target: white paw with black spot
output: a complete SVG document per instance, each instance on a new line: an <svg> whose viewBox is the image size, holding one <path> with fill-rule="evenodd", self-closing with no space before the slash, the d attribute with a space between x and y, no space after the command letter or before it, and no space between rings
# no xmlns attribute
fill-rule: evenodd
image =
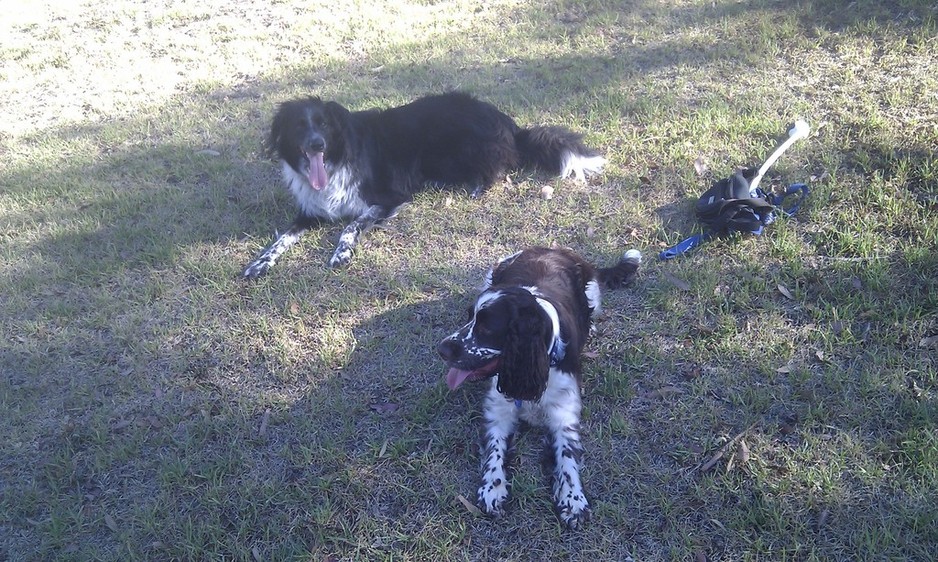
<svg viewBox="0 0 938 562"><path fill-rule="evenodd" d="M589 520L591 516L591 510L587 499L582 495L571 494L569 497L558 503L557 507L559 516L562 522L569 528L573 530L582 528Z"/></svg>
<svg viewBox="0 0 938 562"><path fill-rule="evenodd" d="M509 495L509 486L503 479L496 479L491 482L485 482L478 488L478 504L482 511L491 516L496 517L501 516L504 512L504 506L508 499Z"/></svg>
<svg viewBox="0 0 938 562"><path fill-rule="evenodd" d="M336 249L329 261L329 266L333 268L344 267L350 263L352 256L352 251L348 248L340 248L342 247Z"/></svg>

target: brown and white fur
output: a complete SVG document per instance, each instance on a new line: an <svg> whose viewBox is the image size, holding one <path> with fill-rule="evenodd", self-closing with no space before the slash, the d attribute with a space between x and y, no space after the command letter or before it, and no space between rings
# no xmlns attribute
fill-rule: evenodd
<svg viewBox="0 0 938 562"><path fill-rule="evenodd" d="M477 497L479 506L486 513L497 517L503 513L510 490L507 462L513 438L520 421L547 428L551 442L553 471L553 498L560 520L571 529L579 528L589 519L591 512L579 475L582 452L579 436L581 401L582 352L591 329L593 316L600 310L601 287L613 288L633 282L642 256L637 250L630 250L613 267L597 268L571 250L534 247L502 259L487 275L481 294L477 297L467 324L440 342L437 351L448 365L447 384L453 390L467 380L492 379L484 404L485 435L482 447L482 478Z"/></svg>

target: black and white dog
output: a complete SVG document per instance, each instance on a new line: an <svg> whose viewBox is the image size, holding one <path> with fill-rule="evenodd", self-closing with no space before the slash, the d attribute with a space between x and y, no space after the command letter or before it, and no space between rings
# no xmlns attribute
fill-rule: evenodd
<svg viewBox="0 0 938 562"><path fill-rule="evenodd" d="M574 176L580 179L601 171L606 159L581 142L581 136L562 127L540 126L524 129L492 105L458 92L420 98L406 105L384 110L350 111L336 102L326 102L314 97L282 102L273 120L268 141L269 150L281 161L283 179L298 203L299 212L292 226L245 268L244 276L253 278L265 274L281 254L297 242L308 229L323 222L350 219L328 264L334 268L348 264L361 234L378 223L394 216L400 206L412 199L413 194L429 186L468 186L475 198L513 169L533 168L563 177Z"/></svg>
<svg viewBox="0 0 938 562"><path fill-rule="evenodd" d="M487 514L500 515L509 496L507 459L519 420L546 427L552 443L553 497L560 519L570 528L577 528L587 521L591 512L578 474L582 450L579 439L580 395L582 352L592 325L592 318L600 309L601 286L614 288L634 281L641 258L638 250L630 250L612 267L596 268L572 251L563 249L531 248L503 259L486 276L482 291L476 300L468 323L439 344L437 350L450 368L446 377L449 388L454 389L467 380L492 378L484 407L486 429L482 449L482 480L478 492L478 504Z"/></svg>

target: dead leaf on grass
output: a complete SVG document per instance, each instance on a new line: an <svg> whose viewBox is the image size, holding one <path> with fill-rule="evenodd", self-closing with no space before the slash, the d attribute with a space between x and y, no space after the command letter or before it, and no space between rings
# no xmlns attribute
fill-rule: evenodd
<svg viewBox="0 0 938 562"><path fill-rule="evenodd" d="M731 456L727 464L726 471L727 473L731 472L734 468L742 466L749 462L750 454L748 446L743 438L740 438L736 449Z"/></svg>
<svg viewBox="0 0 938 562"><path fill-rule="evenodd" d="M745 464L749 461L750 457L750 450L747 444L744 439L740 439L737 451L737 459L740 464Z"/></svg>
<svg viewBox="0 0 938 562"><path fill-rule="evenodd" d="M672 396L682 393L681 389L674 386L666 386L643 393L642 397L648 399L666 399Z"/></svg>
<svg viewBox="0 0 938 562"><path fill-rule="evenodd" d="M262 558L259 549L255 546L253 546L251 550L253 559L257 562L261 562Z"/></svg>
<svg viewBox="0 0 938 562"><path fill-rule="evenodd" d="M708 169L707 163L703 156L698 156L694 161L693 165L696 172L698 176L702 176Z"/></svg>
<svg viewBox="0 0 938 562"><path fill-rule="evenodd" d="M779 432L783 435L789 435L795 432L795 426L793 421L784 420L780 422L779 428Z"/></svg>
<svg viewBox="0 0 938 562"><path fill-rule="evenodd" d="M776 369L776 372L780 374L788 374L790 373L792 369L790 364L787 364Z"/></svg>
<svg viewBox="0 0 938 562"><path fill-rule="evenodd" d="M131 425L134 421L134 417L129 419L122 419L118 420L112 424L111 429L113 431L119 431L124 429Z"/></svg>
<svg viewBox="0 0 938 562"><path fill-rule="evenodd" d="M819 529L825 526L830 515L830 509L824 509L821 513L819 517L817 522L817 526Z"/></svg>
<svg viewBox="0 0 938 562"><path fill-rule="evenodd" d="M265 409L258 432L261 437L265 437L267 432L268 425L271 413L270 408Z"/></svg>
<svg viewBox="0 0 938 562"><path fill-rule="evenodd" d="M938 346L938 335L932 335L934 336L925 337L919 342L919 346L927 348L934 347Z"/></svg>
<svg viewBox="0 0 938 562"><path fill-rule="evenodd" d="M664 274L665 278L673 284L679 289L683 291L689 291L691 287L688 282L678 278L669 273L665 272Z"/></svg>
<svg viewBox="0 0 938 562"><path fill-rule="evenodd" d="M591 359L595 359L599 357L599 353L594 351L587 351L582 353L583 356Z"/></svg>
<svg viewBox="0 0 938 562"><path fill-rule="evenodd" d="M109 514L105 514L104 519L105 524L110 530L114 532L118 532L118 527L116 522L114 518Z"/></svg>
<svg viewBox="0 0 938 562"><path fill-rule="evenodd" d="M383 458L385 455L387 450L388 444L388 439L385 439L380 450L378 454L378 458Z"/></svg>
<svg viewBox="0 0 938 562"><path fill-rule="evenodd" d="M482 511L475 505L468 500L461 494L457 496L458 501L473 515L477 517L482 516Z"/></svg>
<svg viewBox="0 0 938 562"><path fill-rule="evenodd" d="M399 407L399 405L395 403L386 402L384 403L377 403L370 406L372 410L379 414L386 414L395 412Z"/></svg>
<svg viewBox="0 0 938 562"><path fill-rule="evenodd" d="M545 200L549 200L553 198L554 189L552 186L546 185L541 189L541 198Z"/></svg>
<svg viewBox="0 0 938 562"><path fill-rule="evenodd" d="M734 451L730 456L726 466L725 471L728 475L735 467L736 463L736 452Z"/></svg>
<svg viewBox="0 0 938 562"><path fill-rule="evenodd" d="M792 294L789 290L788 288L781 284L778 284L777 287L778 291L789 300L794 300L794 298Z"/></svg>
<svg viewBox="0 0 938 562"><path fill-rule="evenodd" d="M736 435L720 447L712 457L705 463L700 465L699 472L706 472L715 466L720 459L725 455L729 448L739 441L759 423L755 422L744 430Z"/></svg>

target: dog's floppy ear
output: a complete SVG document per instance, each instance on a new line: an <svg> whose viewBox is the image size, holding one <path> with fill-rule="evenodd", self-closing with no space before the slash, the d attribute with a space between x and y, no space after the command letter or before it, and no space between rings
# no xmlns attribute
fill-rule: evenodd
<svg viewBox="0 0 938 562"><path fill-rule="evenodd" d="M552 335L552 324L543 310L532 297L529 302L525 302L513 307L512 314L505 343L502 350L498 375L497 390L512 398L523 400L537 400L546 389L549 375L548 343Z"/></svg>
<svg viewBox="0 0 938 562"><path fill-rule="evenodd" d="M288 111L286 103L282 103L279 107L271 123L271 128L264 147L266 154L270 157L275 157L279 156L278 149L287 118Z"/></svg>
<svg viewBox="0 0 938 562"><path fill-rule="evenodd" d="M330 125L339 130L345 130L350 112L345 107L338 103L333 101L325 103L324 110Z"/></svg>
<svg viewBox="0 0 938 562"><path fill-rule="evenodd" d="M289 131L290 126L297 122L307 119L307 110L322 105L322 100L314 95L309 97L285 101L279 105L272 121L270 131L265 144L265 150L269 157L286 157L281 148L281 142L283 138Z"/></svg>

